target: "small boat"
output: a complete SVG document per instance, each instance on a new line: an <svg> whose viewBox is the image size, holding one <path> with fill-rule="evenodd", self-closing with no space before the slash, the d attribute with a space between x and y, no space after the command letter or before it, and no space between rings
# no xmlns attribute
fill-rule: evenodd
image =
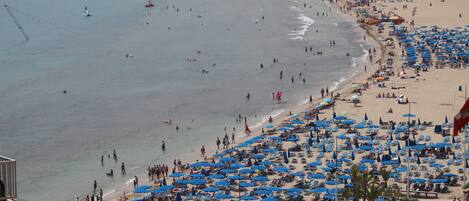
<svg viewBox="0 0 469 201"><path fill-rule="evenodd" d="M151 0L149 0L145 5L145 7L154 7L154 5Z"/></svg>
<svg viewBox="0 0 469 201"><path fill-rule="evenodd" d="M88 12L90 11L86 8L88 7L85 7L84 15L85 17L89 17L92 16L91 12Z"/></svg>

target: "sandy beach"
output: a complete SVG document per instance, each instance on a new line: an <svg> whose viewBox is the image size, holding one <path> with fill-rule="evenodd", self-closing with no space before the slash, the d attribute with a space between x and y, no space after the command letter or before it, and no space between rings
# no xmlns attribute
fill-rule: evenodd
<svg viewBox="0 0 469 201"><path fill-rule="evenodd" d="M340 97L336 97L335 107L323 110L320 116L326 118L343 112L349 119L362 119L366 115L367 121L377 122L382 121L406 122L407 118L402 115L410 112L418 117L419 122L432 122L432 125L444 123L445 117L451 119L458 112L460 107L464 104L466 95L464 90L458 90L459 86L464 88L469 80L469 73L466 68L453 68L445 67L436 69L432 68L424 72L408 68L402 68L404 58L400 56L401 48L394 44L392 48L386 45L387 41L373 41L380 43L373 46L379 50L373 55L381 55L380 47L387 46L382 50L385 57L380 59L383 63L388 59L392 59L395 75L388 78L383 82L376 82L374 77L370 77L371 73L378 72L383 68L375 64L368 69L368 73L363 73L334 93L340 93ZM468 21L456 14L452 16L447 14L460 9L455 6L463 2L436 2L428 9L428 2L401 3L397 2L387 3L382 1L368 5L375 6L384 13L391 11L403 17L406 21L400 26L406 26L412 30L410 23L413 19L415 27L425 26L429 27L435 25L443 28L464 27ZM449 200L456 198L464 200L461 186L450 188L450 194L439 194L439 200ZM350 100L357 85L367 82L369 86L360 92L360 102L357 106L345 100ZM375 26L366 26L370 34L376 39L388 38L387 34L389 29L379 32ZM394 94L398 96L404 95L410 103L404 104L398 104L396 98L384 98L385 94ZM275 119L273 124L277 126L282 123L295 118L288 115ZM439 135L431 135L432 139L429 143L442 141L443 137ZM401 189L405 189L406 180L395 181ZM291 111L295 114L299 114L306 109L301 107ZM456 173L458 168L454 166L446 171ZM427 134L433 133L432 128L421 131ZM404 79L400 74L401 70L407 72ZM326 155L325 158L333 159L332 155ZM259 130L253 136L262 135ZM417 12L412 12L413 7L417 7ZM316 105L323 100L319 100L312 105ZM407 9L403 9L402 5L407 5ZM397 53L393 57L389 52ZM301 165L294 165L301 170ZM333 6L339 7L345 4L334 5ZM393 113L388 113L391 107ZM287 147L292 144L286 142ZM383 84L386 86L377 86ZM238 142L243 140L239 138Z"/></svg>

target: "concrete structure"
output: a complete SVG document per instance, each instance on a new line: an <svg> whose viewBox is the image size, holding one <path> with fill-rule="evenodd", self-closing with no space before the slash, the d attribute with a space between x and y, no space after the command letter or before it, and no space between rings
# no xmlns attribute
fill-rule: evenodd
<svg viewBox="0 0 469 201"><path fill-rule="evenodd" d="M16 199L17 197L16 175L16 161L10 158L4 157L5 156L0 156L0 201L5 201L8 199Z"/></svg>

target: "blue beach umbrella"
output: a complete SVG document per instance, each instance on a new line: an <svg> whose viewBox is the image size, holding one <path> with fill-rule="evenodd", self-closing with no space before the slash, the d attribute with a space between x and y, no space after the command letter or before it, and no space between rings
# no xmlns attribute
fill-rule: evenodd
<svg viewBox="0 0 469 201"><path fill-rule="evenodd" d="M251 178L252 181L261 182L269 181L267 177L265 176L256 176Z"/></svg>
<svg viewBox="0 0 469 201"><path fill-rule="evenodd" d="M244 200L255 200L258 199L254 196L243 196L239 199Z"/></svg>
<svg viewBox="0 0 469 201"><path fill-rule="evenodd" d="M324 193L328 191L328 189L326 188L315 188L317 189L312 189L306 190L312 193Z"/></svg>
<svg viewBox="0 0 469 201"><path fill-rule="evenodd" d="M241 168L246 166L244 164L236 163L235 164L231 164L230 167L234 169L236 169Z"/></svg>
<svg viewBox="0 0 469 201"><path fill-rule="evenodd" d="M240 182L239 185L241 187L251 187L255 186L255 184L250 182Z"/></svg>
<svg viewBox="0 0 469 201"><path fill-rule="evenodd" d="M220 174L211 174L213 175L209 175L208 178L211 179L221 179L225 178L225 176Z"/></svg>
<svg viewBox="0 0 469 201"><path fill-rule="evenodd" d="M177 173L173 173L168 176L170 177L181 177L186 175L184 173L176 172Z"/></svg>
<svg viewBox="0 0 469 201"><path fill-rule="evenodd" d="M214 195L215 199L232 199L233 197L233 196L229 194L219 193Z"/></svg>
<svg viewBox="0 0 469 201"><path fill-rule="evenodd" d="M211 163L210 166L213 167L223 167L226 165L220 162L218 163Z"/></svg>
<svg viewBox="0 0 469 201"><path fill-rule="evenodd" d="M265 197L267 198L262 198L261 201L278 201L278 199L273 197Z"/></svg>
<svg viewBox="0 0 469 201"><path fill-rule="evenodd" d="M201 174L191 174L190 177L197 178L202 178L206 176L202 174Z"/></svg>
<svg viewBox="0 0 469 201"><path fill-rule="evenodd" d="M261 190L256 190L255 193L257 195L272 195L273 193L273 192L268 190L260 189Z"/></svg>
<svg viewBox="0 0 469 201"><path fill-rule="evenodd" d="M222 186L223 187L228 186L231 184L229 182L224 180L222 180L214 182L214 185L217 186Z"/></svg>
<svg viewBox="0 0 469 201"><path fill-rule="evenodd" d="M255 165L251 166L252 169L261 170L265 170L266 168L266 166L262 165Z"/></svg>
<svg viewBox="0 0 469 201"><path fill-rule="evenodd" d="M308 178L313 179L325 179L326 178L325 175L317 173L312 173L314 174L308 174Z"/></svg>
<svg viewBox="0 0 469 201"><path fill-rule="evenodd" d="M245 177L237 175L231 175L233 176L229 176L228 179L235 180L242 180L247 179Z"/></svg>
<svg viewBox="0 0 469 201"><path fill-rule="evenodd" d="M288 172L288 168L284 167L276 167L272 169L274 170L274 171L283 173Z"/></svg>
<svg viewBox="0 0 469 201"><path fill-rule="evenodd" d="M221 190L215 187L210 186L210 187L205 188L201 191L208 192L215 192Z"/></svg>
<svg viewBox="0 0 469 201"><path fill-rule="evenodd" d="M206 183L206 181L202 179L192 179L187 183L194 185L202 185Z"/></svg>
<svg viewBox="0 0 469 201"><path fill-rule="evenodd" d="M233 162L237 159L230 157L226 157L224 158L220 158L219 161L225 163Z"/></svg>
<svg viewBox="0 0 469 201"><path fill-rule="evenodd" d="M248 174L256 172L254 171L256 170L245 168L247 169L241 169L238 171L242 174Z"/></svg>
<svg viewBox="0 0 469 201"><path fill-rule="evenodd" d="M236 171L233 169L223 169L221 170L220 171L220 172L226 174L233 173Z"/></svg>
<svg viewBox="0 0 469 201"><path fill-rule="evenodd" d="M402 115L404 117L416 117L416 115L415 114L407 113Z"/></svg>

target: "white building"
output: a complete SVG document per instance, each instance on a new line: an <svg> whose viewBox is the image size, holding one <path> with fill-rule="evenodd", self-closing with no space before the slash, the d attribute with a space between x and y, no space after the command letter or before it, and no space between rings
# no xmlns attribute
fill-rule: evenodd
<svg viewBox="0 0 469 201"><path fill-rule="evenodd" d="M10 158L4 157L5 156L0 156L0 201L13 200L17 198L16 173L16 161Z"/></svg>

